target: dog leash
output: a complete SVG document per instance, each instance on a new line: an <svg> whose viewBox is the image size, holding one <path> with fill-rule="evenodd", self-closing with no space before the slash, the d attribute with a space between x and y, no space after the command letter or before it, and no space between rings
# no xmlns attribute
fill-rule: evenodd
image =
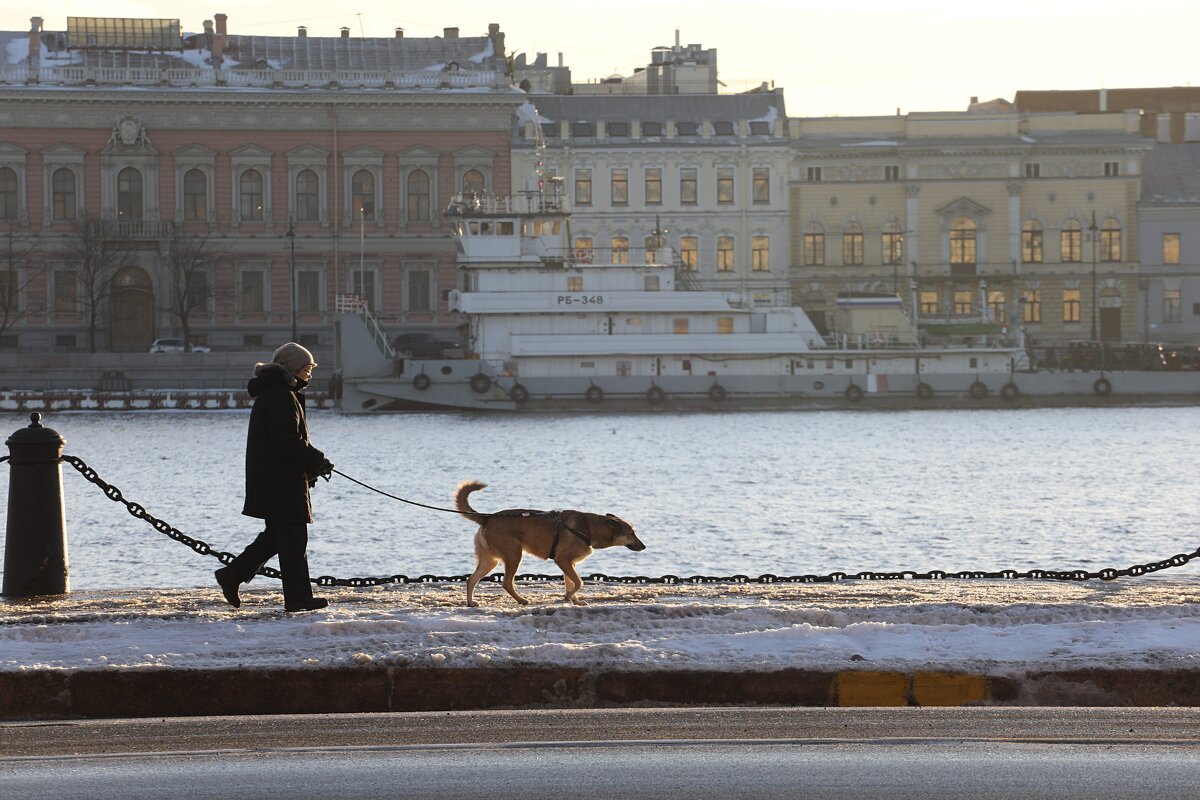
<svg viewBox="0 0 1200 800"><path fill-rule="evenodd" d="M362 487L394 500L435 511L465 515L465 512L456 509L433 506L406 499L389 493L354 478L335 468L331 471ZM478 516L495 516L492 514L480 514L476 512Z"/></svg>

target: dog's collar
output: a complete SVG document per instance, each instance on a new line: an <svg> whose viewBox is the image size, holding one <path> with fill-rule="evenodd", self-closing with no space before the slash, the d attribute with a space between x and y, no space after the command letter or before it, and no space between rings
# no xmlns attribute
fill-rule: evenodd
<svg viewBox="0 0 1200 800"><path fill-rule="evenodd" d="M555 521L555 532L551 547L547 559L553 560L563 531L564 529L572 533L583 542L586 546L591 547L592 543L590 536L566 524L561 510L556 510L548 513L553 514Z"/></svg>

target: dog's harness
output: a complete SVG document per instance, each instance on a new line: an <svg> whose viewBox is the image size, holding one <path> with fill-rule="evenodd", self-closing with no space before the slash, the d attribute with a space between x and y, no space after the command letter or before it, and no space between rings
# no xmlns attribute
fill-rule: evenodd
<svg viewBox="0 0 1200 800"><path fill-rule="evenodd" d="M592 542L590 536L565 523L563 512L560 510L545 512L525 512L521 516L528 516L550 514L554 515L555 531L548 557L546 558L553 560L563 532L565 530L573 534L587 546L591 548Z"/></svg>

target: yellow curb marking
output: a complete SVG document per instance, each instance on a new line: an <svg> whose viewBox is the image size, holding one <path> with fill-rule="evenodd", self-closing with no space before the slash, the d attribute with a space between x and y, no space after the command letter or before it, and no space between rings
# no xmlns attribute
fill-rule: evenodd
<svg viewBox="0 0 1200 800"><path fill-rule="evenodd" d="M838 674L837 683L838 706L908 706L908 676L903 673L895 673L860 671L846 671Z"/></svg>

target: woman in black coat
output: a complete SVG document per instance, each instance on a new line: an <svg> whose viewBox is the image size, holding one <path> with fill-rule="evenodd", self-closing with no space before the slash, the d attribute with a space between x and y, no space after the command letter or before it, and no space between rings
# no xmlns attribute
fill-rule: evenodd
<svg viewBox="0 0 1200 800"><path fill-rule="evenodd" d="M323 609L329 602L312 594L307 558L307 524L313 521L309 489L320 475L328 477L334 466L309 440L302 389L306 387L316 364L309 350L291 341L276 350L272 362L257 364L247 390L254 400L249 423L246 454L246 498L242 514L266 520L265 529L237 558L214 573L228 603L240 607L239 584L249 581L267 560L278 553L286 611Z"/></svg>

